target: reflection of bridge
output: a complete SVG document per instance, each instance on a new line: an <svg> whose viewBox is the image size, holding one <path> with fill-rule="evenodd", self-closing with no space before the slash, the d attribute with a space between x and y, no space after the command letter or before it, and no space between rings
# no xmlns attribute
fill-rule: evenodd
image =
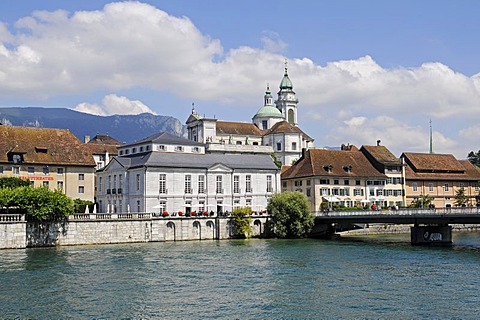
<svg viewBox="0 0 480 320"><path fill-rule="evenodd" d="M451 224L480 224L480 208L458 208L426 209L406 209L387 211L332 211L316 215L316 225L312 233L317 236L329 236L338 231L355 229L360 227L361 224L373 224L377 223L392 224L405 224L414 225L411 229L411 240L412 244L436 243L447 244L452 243Z"/></svg>

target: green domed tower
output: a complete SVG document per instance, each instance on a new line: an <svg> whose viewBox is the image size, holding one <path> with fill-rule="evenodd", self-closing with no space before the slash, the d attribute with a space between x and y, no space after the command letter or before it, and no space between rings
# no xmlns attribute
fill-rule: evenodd
<svg viewBox="0 0 480 320"><path fill-rule="evenodd" d="M267 89L264 96L264 106L259 109L252 119L254 124L259 128L263 130L268 130L276 123L283 120L284 118L282 114L273 104L273 98L270 91L268 83L267 85Z"/></svg>
<svg viewBox="0 0 480 320"><path fill-rule="evenodd" d="M282 80L280 84L280 89L278 93L278 98L275 102L277 110L280 110L285 120L287 120L291 125L298 126L297 110L297 106L298 102L299 102L293 89L293 85L288 75L287 62L285 62L285 72Z"/></svg>

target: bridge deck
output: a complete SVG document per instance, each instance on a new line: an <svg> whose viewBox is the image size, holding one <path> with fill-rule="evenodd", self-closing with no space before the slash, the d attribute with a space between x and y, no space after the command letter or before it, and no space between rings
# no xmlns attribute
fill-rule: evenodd
<svg viewBox="0 0 480 320"><path fill-rule="evenodd" d="M411 209L388 211L333 211L325 213L316 214L316 223L321 224L329 224L334 223L338 224L359 223L380 223L403 224L480 224L480 210L477 208L448 208L444 209Z"/></svg>

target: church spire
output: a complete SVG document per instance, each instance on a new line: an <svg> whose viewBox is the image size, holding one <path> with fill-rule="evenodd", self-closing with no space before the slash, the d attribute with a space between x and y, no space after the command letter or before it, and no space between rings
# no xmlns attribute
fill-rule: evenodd
<svg viewBox="0 0 480 320"><path fill-rule="evenodd" d="M433 151L433 145L432 128L432 122L431 118L429 122L430 124L430 133L429 138L430 136L429 147L429 153L431 154L435 153Z"/></svg>

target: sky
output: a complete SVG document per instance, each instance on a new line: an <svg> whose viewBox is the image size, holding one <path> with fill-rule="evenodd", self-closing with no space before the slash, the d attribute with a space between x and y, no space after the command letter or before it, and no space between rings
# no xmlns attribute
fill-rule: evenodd
<svg viewBox="0 0 480 320"><path fill-rule="evenodd" d="M338 147L342 144L375 145L378 140L399 157L402 152L429 152L431 122L434 152L453 154L459 159L466 159L468 152L480 150L480 42L477 37L480 32L480 1L405 0L271 1L175 0L132 2L65 0L20 1L2 0L0 4L0 107L26 106L63 107L100 115L131 114L146 112L175 117L184 123L194 106L197 113L222 120L249 122L262 105L267 83L276 97L287 60L288 72L299 101L298 114L299 127L315 140L315 147Z"/></svg>

